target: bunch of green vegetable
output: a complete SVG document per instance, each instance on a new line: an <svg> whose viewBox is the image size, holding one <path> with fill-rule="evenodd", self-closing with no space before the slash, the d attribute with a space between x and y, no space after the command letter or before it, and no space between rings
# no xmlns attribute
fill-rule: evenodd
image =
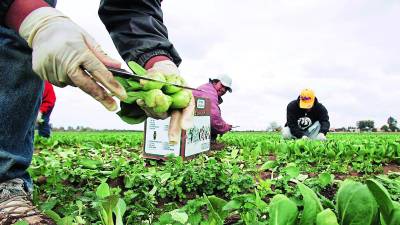
<svg viewBox="0 0 400 225"><path fill-rule="evenodd" d="M128 79L117 77L116 78L127 91L128 98L122 101L121 102L121 110L117 113L123 121L129 124L137 124L142 122L148 117L142 108L144 107L149 109L157 115L162 115L174 109L182 109L188 106L192 97L191 91L172 85L164 84L163 82L180 85L184 85L185 81L178 75L172 74L165 74L153 71L149 72L133 61L129 61L128 64L129 68L137 75L153 79L158 81L140 80L139 82L132 79ZM138 100L145 104L144 105L138 106Z"/></svg>

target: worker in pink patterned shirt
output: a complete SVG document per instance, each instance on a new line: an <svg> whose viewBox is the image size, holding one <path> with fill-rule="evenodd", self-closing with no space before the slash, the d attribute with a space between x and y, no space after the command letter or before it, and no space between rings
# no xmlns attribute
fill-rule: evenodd
<svg viewBox="0 0 400 225"><path fill-rule="evenodd" d="M209 98L211 105L211 149L216 150L222 149L225 146L221 143L217 143L216 139L217 139L218 135L222 135L224 134L232 129L232 125L225 122L221 115L221 111L219 106L223 101L222 97L227 91L232 92L232 79L227 75L220 75L210 78L208 83L202 85L197 88L203 91L193 91L193 95L197 97Z"/></svg>

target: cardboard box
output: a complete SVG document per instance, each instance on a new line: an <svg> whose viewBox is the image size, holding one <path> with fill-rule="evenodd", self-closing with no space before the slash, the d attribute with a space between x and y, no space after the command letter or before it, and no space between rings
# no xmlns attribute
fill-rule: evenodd
<svg viewBox="0 0 400 225"><path fill-rule="evenodd" d="M168 131L170 118L163 120L157 120L149 117L145 122L144 139L144 152L143 156L146 158L160 159L164 159L167 155L171 154L185 158L190 158L200 153L205 152L210 150L210 107L210 103L208 99L195 97L195 104L194 127L187 130L181 130L180 141L174 145L170 145L168 139Z"/></svg>

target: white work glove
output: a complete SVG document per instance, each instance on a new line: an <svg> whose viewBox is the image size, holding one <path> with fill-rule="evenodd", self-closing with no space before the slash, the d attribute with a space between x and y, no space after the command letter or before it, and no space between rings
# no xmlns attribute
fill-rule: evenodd
<svg viewBox="0 0 400 225"><path fill-rule="evenodd" d="M304 137L303 135L301 139L308 140L306 139L310 139L308 137L304 135Z"/></svg>
<svg viewBox="0 0 400 225"><path fill-rule="evenodd" d="M43 123L44 121L42 117L43 115L41 111L39 111L36 119L36 123L39 124Z"/></svg>
<svg viewBox="0 0 400 225"><path fill-rule="evenodd" d="M159 61L153 64L153 67L148 70L150 72L161 72L165 75L180 75L180 72L175 63L170 60L161 60L163 61Z"/></svg>
<svg viewBox="0 0 400 225"><path fill-rule="evenodd" d="M107 92L105 88L122 100L128 97L123 87L113 77L111 73L106 69L105 65L120 68L120 63L107 56L93 38L71 20L56 9L49 7L42 7L31 12L24 20L20 27L19 32L21 36L27 41L32 50L32 63L33 69L42 79L47 80L54 85L62 87L69 85L76 86L84 91L103 104L108 110L113 111L117 109L117 105L114 99ZM86 73L83 69L87 70L90 75ZM99 86L98 81L103 87Z"/></svg>
<svg viewBox="0 0 400 225"><path fill-rule="evenodd" d="M322 133L319 133L316 138L318 140L325 141L326 140L326 136Z"/></svg>
<svg viewBox="0 0 400 225"><path fill-rule="evenodd" d="M192 95L191 101L187 107L181 110L173 110L181 113L177 113L171 112L171 118L169 126L169 142L173 144L179 142L180 133L181 129L185 130L193 127L193 120L195 104L193 96ZM163 60L155 63L147 72L160 72L166 75L180 75L179 69L177 67L172 61L168 60ZM152 112L151 108L146 108L143 101L138 100L137 103L145 111L148 116L158 119L164 119L168 117L168 114L166 113L159 114Z"/></svg>

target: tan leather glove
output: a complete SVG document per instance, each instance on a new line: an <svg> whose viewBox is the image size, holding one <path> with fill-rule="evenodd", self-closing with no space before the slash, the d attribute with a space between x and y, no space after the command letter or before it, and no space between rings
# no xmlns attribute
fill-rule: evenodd
<svg viewBox="0 0 400 225"><path fill-rule="evenodd" d="M61 87L68 85L76 86L84 91L103 104L108 110L113 111L118 108L114 99L107 93L106 89L121 99L125 99L127 96L124 89L113 77L104 65L120 68L120 63L107 56L93 38L71 20L56 9L49 7L44 7L35 10L28 15L21 24L19 31L20 35L25 39L33 50L32 55L32 61L33 69L42 79L46 80L55 85ZM89 74L82 69L85 69ZM98 84L99 82L103 87Z"/></svg>

